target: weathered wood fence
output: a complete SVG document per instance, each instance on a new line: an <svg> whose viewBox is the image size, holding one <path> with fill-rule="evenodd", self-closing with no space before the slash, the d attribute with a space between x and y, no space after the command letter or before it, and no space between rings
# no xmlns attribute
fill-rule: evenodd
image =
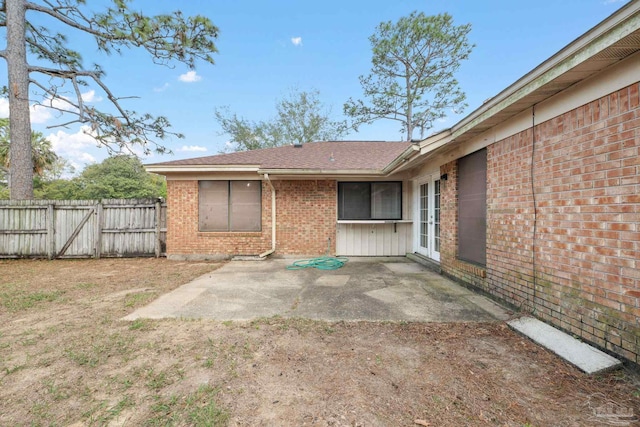
<svg viewBox="0 0 640 427"><path fill-rule="evenodd" d="M162 256L165 252L166 236L166 203L159 199L109 199L107 200L48 200L16 201L0 200L0 258L61 258Z"/></svg>

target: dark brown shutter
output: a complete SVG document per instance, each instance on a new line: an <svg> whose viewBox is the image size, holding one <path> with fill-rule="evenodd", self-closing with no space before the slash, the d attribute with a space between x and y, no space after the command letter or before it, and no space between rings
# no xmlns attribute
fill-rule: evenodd
<svg viewBox="0 0 640 427"><path fill-rule="evenodd" d="M458 160L458 257L463 260L482 265L486 265L486 196L487 156L486 149L482 149Z"/></svg>

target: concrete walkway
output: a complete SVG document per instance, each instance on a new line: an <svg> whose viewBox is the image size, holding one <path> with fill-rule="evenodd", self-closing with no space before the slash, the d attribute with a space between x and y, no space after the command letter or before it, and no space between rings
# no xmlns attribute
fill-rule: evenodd
<svg viewBox="0 0 640 427"><path fill-rule="evenodd" d="M508 313L495 303L405 258L352 258L341 269L330 271L310 269L292 271L285 268L294 260L278 259L262 261L231 261L219 269L203 276L165 295L125 317L124 321L140 318L201 318L221 320L249 320L270 316L295 317L332 321L346 320L450 322L479 322L507 319Z"/></svg>

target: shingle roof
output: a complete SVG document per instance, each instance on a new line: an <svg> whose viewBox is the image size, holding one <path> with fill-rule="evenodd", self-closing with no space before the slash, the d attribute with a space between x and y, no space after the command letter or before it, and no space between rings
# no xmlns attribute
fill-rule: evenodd
<svg viewBox="0 0 640 427"><path fill-rule="evenodd" d="M149 166L201 166L256 165L263 169L308 169L331 170L381 170L388 165L410 146L410 142L352 141L327 141L307 143L300 147L286 146L225 154L157 163Z"/></svg>

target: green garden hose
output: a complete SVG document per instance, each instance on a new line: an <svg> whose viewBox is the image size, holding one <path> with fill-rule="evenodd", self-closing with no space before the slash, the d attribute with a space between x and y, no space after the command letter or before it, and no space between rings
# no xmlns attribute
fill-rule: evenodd
<svg viewBox="0 0 640 427"><path fill-rule="evenodd" d="M315 258L295 261L292 265L287 266L286 269L291 270L298 270L308 268L315 268L321 270L335 270L340 268L349 260L344 257L336 257L324 256Z"/></svg>

